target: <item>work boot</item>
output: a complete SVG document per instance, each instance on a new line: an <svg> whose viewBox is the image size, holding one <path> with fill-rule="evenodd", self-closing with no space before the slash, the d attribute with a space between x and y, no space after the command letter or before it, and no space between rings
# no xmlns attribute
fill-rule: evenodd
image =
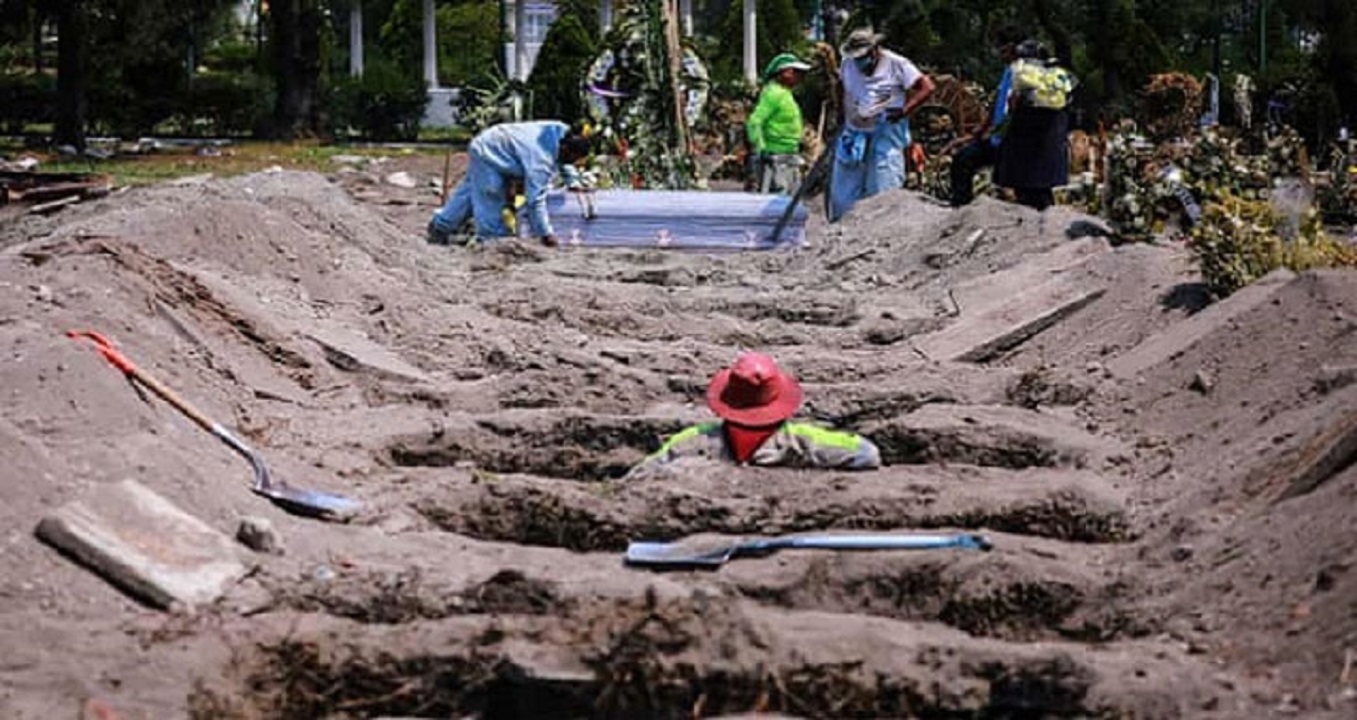
<svg viewBox="0 0 1357 720"><path fill-rule="evenodd" d="M430 244L444 246L452 244L452 234L438 226L437 220L431 220L427 226L426 235L426 241Z"/></svg>

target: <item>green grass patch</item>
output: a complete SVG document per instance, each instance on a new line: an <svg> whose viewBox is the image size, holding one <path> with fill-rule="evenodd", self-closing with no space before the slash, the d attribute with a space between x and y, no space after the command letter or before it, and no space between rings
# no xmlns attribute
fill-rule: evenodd
<svg viewBox="0 0 1357 720"><path fill-rule="evenodd" d="M226 177L260 171L276 166L291 170L330 172L338 168L330 159L337 155L352 155L370 157L396 157L415 154L442 155L446 149L441 147L367 147L310 143L285 143L245 142L219 148L221 155L200 155L189 149L134 155L124 155L105 160L78 158L28 150L16 143L0 144L0 151L11 156L30 153L41 160L39 171L48 172L101 173L111 175L116 185L144 185L205 173Z"/></svg>
<svg viewBox="0 0 1357 720"><path fill-rule="evenodd" d="M472 139L473 133L468 129L454 126L443 128L421 128L418 134L419 142L448 142L462 144L468 143Z"/></svg>

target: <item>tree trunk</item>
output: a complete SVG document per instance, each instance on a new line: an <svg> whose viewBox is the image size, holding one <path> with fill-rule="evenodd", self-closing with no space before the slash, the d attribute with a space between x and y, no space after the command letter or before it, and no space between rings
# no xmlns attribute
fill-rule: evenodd
<svg viewBox="0 0 1357 720"><path fill-rule="evenodd" d="M55 6L58 32L58 103L54 137L56 144L68 144L83 152L85 145L85 131L87 108L86 88L87 26L85 14L78 0L59 0Z"/></svg>
<svg viewBox="0 0 1357 720"><path fill-rule="evenodd" d="M321 26L322 18L318 0L277 0L270 5L272 54L278 94L275 106L273 136L284 139L314 136L320 132L319 84L321 65Z"/></svg>

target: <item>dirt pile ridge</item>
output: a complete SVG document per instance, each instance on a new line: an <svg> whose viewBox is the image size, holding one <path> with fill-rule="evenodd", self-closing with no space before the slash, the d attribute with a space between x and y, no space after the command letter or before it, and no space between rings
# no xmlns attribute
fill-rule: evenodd
<svg viewBox="0 0 1357 720"><path fill-rule="evenodd" d="M956 212L902 191L870 199L837 227L813 221L809 247L788 253L701 255L648 249L553 252L517 241L476 250L429 247L418 236L435 199L427 192L288 171L134 190L46 218L19 220L0 231L0 383L7 401L1 429L0 645L14 649L0 674L0 717L70 717L91 697L127 718L610 717L690 718L765 712L794 717L1348 718L1357 708L1357 678L1343 664L1357 648L1354 519L1357 480L1357 274L1328 271L1276 279L1252 300L1211 303L1177 247L1110 247L1095 221L1057 208L1042 214L986 200ZM241 554L256 570L213 606L195 614L153 613L33 538L40 517L98 484L133 478L227 535L248 515L273 525L282 554ZM806 385L805 415L870 435L890 466L865 474L681 464L642 482L622 476L667 434L704 417L705 380L745 347L769 351ZM918 528L984 530L996 550L847 554L804 551L736 561L715 573L624 570L619 555L630 539ZM95 353L61 336L69 327L104 330L136 361L257 447L281 480L360 498L365 510L346 525L289 516L248 491L249 467L162 402L143 398Z"/></svg>

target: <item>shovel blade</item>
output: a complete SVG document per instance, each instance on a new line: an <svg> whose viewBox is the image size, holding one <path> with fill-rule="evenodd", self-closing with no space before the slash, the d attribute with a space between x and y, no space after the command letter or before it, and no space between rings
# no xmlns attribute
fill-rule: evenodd
<svg viewBox="0 0 1357 720"><path fill-rule="evenodd" d="M320 491L273 485L261 488L255 487L255 493L268 498L289 512L310 517L348 517L357 513L361 506L359 502L350 498Z"/></svg>
<svg viewBox="0 0 1357 720"><path fill-rule="evenodd" d="M735 546L729 542L723 547L700 549L694 548L690 543L639 542L633 541L628 544L625 559L626 564L636 566L658 568L715 568L727 563L733 552Z"/></svg>

